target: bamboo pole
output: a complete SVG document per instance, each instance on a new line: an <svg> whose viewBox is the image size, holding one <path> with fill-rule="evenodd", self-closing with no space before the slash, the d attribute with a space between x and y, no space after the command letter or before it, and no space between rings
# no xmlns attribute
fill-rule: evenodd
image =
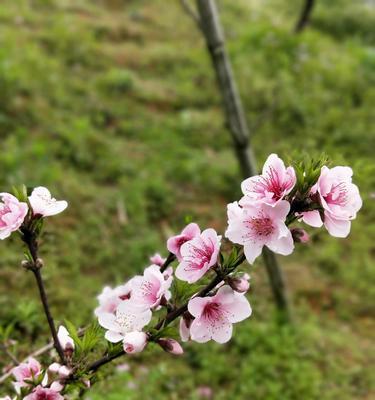
<svg viewBox="0 0 375 400"><path fill-rule="evenodd" d="M257 170L255 158L249 143L250 134L241 100L236 83L230 61L225 48L225 42L223 30L221 25L215 0L196 0L199 17L199 25L204 36L206 43L216 75L218 84L222 97L227 124L232 137L235 150L240 166L243 178L257 174ZM264 247L263 257L269 278L272 291L278 309L282 311L286 318L290 318L290 310L284 278L280 267L274 253Z"/></svg>
<svg viewBox="0 0 375 400"><path fill-rule="evenodd" d="M315 2L315 0L305 0L300 16L295 27L295 32L298 33L302 31L306 26L309 23L312 12Z"/></svg>

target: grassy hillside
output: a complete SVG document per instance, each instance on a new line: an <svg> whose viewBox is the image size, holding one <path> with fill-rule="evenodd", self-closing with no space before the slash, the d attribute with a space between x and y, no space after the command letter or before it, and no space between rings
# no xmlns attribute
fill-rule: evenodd
<svg viewBox="0 0 375 400"><path fill-rule="evenodd" d="M239 196L239 172L223 117L213 72L200 34L177 0L32 0L4 0L0 7L0 191L8 191L13 184L44 185L71 204L64 214L49 221L42 249L48 268L44 270L54 313L81 326L91 318L96 296L104 285L120 283L147 265L149 256L157 250L165 254L165 237L181 229L187 219L224 231L226 222L226 204ZM120 361L129 363L116 371L111 379L95 387L88 399L204 399L211 391L213 399L292 400L369 400L375 396L375 383L369 367L373 364L375 281L374 256L375 182L373 112L375 97L375 10L369 1L332 0L318 3L310 26L301 36L291 33L302 1L270 0L223 0L219 2L230 53L251 129L254 149L260 165L271 151L288 160L306 154L327 154L335 165L352 165L365 203L348 239L340 240L329 237L325 231L313 232L311 245L297 248L293 256L280 259L286 274L296 320L295 325L279 327L261 260L252 268L252 289L249 295L255 314L246 322L237 326L233 340L226 346L189 344L184 357L176 359L155 350ZM0 243L0 326L14 324L13 337L22 343L19 358L29 352L28 341L36 348L48 339L32 279L19 265L23 253L16 239ZM0 365L8 363L2 353Z"/></svg>

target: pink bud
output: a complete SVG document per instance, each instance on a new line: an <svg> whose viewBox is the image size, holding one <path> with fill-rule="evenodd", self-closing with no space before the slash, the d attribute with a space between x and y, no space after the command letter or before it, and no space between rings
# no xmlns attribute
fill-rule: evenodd
<svg viewBox="0 0 375 400"><path fill-rule="evenodd" d="M63 366L59 369L58 373L61 379L64 379L68 377L71 373L71 369L65 366Z"/></svg>
<svg viewBox="0 0 375 400"><path fill-rule="evenodd" d="M61 368L61 364L54 362L56 363L52 363L48 368L49 371L53 373L58 373L60 368Z"/></svg>
<svg viewBox="0 0 375 400"><path fill-rule="evenodd" d="M92 387L91 386L91 384L90 380L86 379L87 380L83 380L83 384L88 388Z"/></svg>
<svg viewBox="0 0 375 400"><path fill-rule="evenodd" d="M75 346L73 340L70 336L68 331L64 326L60 326L57 333L60 344L64 351L65 352L70 354L70 356L73 352Z"/></svg>
<svg viewBox="0 0 375 400"><path fill-rule="evenodd" d="M176 355L180 355L184 353L183 349L179 343L175 340L170 338L166 339L162 338L163 339L159 339L157 343L163 348L163 350L167 352Z"/></svg>
<svg viewBox="0 0 375 400"><path fill-rule="evenodd" d="M242 293L246 293L249 289L250 286L249 279L250 278L248 274L246 274L241 277L233 277L228 279L228 283L231 288L237 292Z"/></svg>
<svg viewBox="0 0 375 400"><path fill-rule="evenodd" d="M161 257L162 256L158 253L155 253L154 255L150 257L150 261L153 262L151 263L157 265L161 267L164 263L166 260L165 258Z"/></svg>
<svg viewBox="0 0 375 400"><path fill-rule="evenodd" d="M309 240L309 236L305 230L300 228L295 228L291 229L291 232L294 242L299 243L307 243Z"/></svg>

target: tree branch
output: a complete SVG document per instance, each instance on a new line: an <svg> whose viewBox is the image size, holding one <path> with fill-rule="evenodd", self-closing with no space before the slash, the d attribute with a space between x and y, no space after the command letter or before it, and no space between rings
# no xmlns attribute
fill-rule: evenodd
<svg viewBox="0 0 375 400"><path fill-rule="evenodd" d="M162 266L160 268L160 272L164 272L168 267L176 258L176 257L173 253L169 253L169 254L166 260Z"/></svg>
<svg viewBox="0 0 375 400"><path fill-rule="evenodd" d="M41 260L39 259L38 252L39 248L38 243L36 236L34 232L27 229L26 227L21 230L23 235L22 238L24 242L28 248L32 258L32 262L27 264L26 268L32 271L36 280L39 292L40 297L44 311L54 343L54 346L63 364L65 363L65 359L64 352L58 339L57 333L54 321L51 313L45 288L40 269L41 269L43 265Z"/></svg>

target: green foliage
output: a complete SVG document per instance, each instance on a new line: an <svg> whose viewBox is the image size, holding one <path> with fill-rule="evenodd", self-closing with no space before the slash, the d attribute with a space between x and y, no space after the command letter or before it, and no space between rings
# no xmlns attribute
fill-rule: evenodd
<svg viewBox="0 0 375 400"><path fill-rule="evenodd" d="M100 341L103 337L103 332L101 328L96 321L92 322L88 327L84 329L81 336L74 325L70 321L65 321L69 334L73 340L75 344L74 357L76 362L79 363L89 355L89 353L95 349Z"/></svg>
<svg viewBox="0 0 375 400"><path fill-rule="evenodd" d="M293 162L293 166L295 170L297 179L296 188L295 186L294 192L298 191L302 197L306 195L310 190L312 186L316 183L318 179L323 165L329 165L327 156L321 156L320 158L316 159L306 156L304 160L298 161Z"/></svg>

